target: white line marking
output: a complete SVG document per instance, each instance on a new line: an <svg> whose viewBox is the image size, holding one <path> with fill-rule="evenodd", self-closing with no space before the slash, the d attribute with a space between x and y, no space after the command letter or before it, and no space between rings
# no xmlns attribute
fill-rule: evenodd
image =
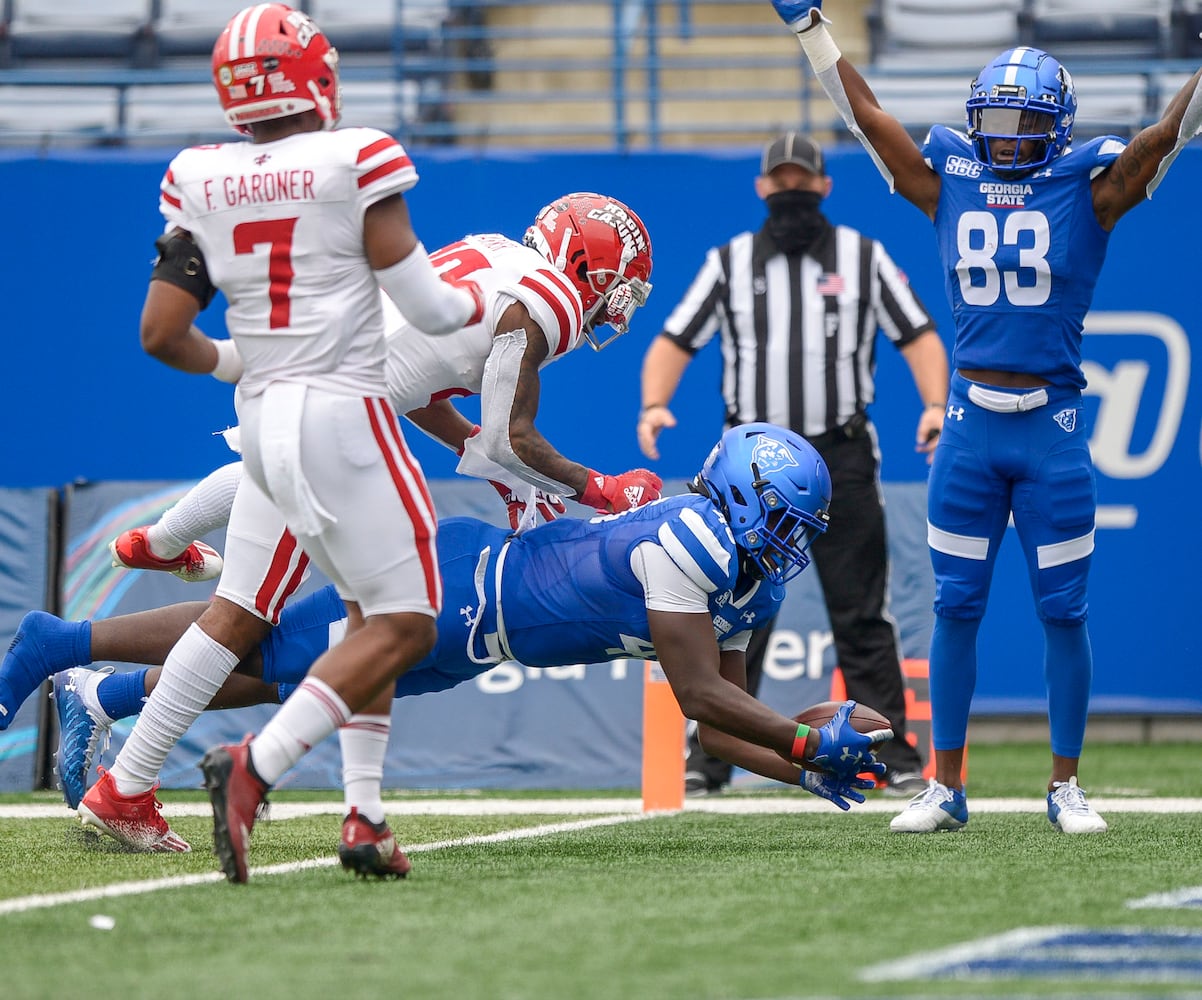
<svg viewBox="0 0 1202 1000"><path fill-rule="evenodd" d="M450 799L424 798L415 800L385 800L386 814L399 816L424 815L476 816L480 815L580 815L642 812L639 798L565 799ZM804 813L842 815L832 804L813 796L799 794L794 796L764 797L721 795L685 800L684 811L729 814L783 814ZM1101 813L1146 813L1165 814L1202 813L1202 798L1146 798L1128 799L1091 796L1091 804ZM1046 813L1046 801L1041 798L969 798L970 815L1008 813ZM270 818L279 820L315 815L344 815L346 806L340 801L271 803ZM73 816L63 803L54 804L0 805L0 819L26 819L69 818ZM893 815L905 808L906 800L880 799L854 805L850 813ZM209 803L164 803L164 817L192 817L212 815Z"/></svg>
<svg viewBox="0 0 1202 1000"><path fill-rule="evenodd" d="M220 871L134 882L121 883L70 892L29 896L0 901L0 915L103 899L145 894L167 889L173 889L222 881L224 877ZM401 848L406 854L424 853L453 847L506 842L636 821L657 815L657 813L609 816L543 825L405 846ZM250 873L257 876L285 874L331 866L338 863L336 856L251 868Z"/></svg>
<svg viewBox="0 0 1202 1000"><path fill-rule="evenodd" d="M932 978L935 974L948 971L949 966L965 964L971 961L1017 953L1072 931L1072 927L1046 927L1042 928L1024 928L932 951L924 952L901 959L876 964L861 970L856 978L866 982L874 982Z"/></svg>
<svg viewBox="0 0 1202 1000"><path fill-rule="evenodd" d="M1133 909L1162 908L1178 908L1198 906L1202 905L1202 886L1195 886L1162 893L1153 894L1142 898L1128 901L1125 907Z"/></svg>

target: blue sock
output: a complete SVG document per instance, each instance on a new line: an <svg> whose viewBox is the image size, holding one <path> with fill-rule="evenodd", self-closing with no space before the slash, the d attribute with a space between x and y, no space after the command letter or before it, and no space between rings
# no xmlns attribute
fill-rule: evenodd
<svg viewBox="0 0 1202 1000"><path fill-rule="evenodd" d="M40 684L61 670L91 663L91 621L66 622L44 611L31 611L24 616L0 666L0 730L6 729L18 709Z"/></svg>
<svg viewBox="0 0 1202 1000"><path fill-rule="evenodd" d="M951 750L965 746L969 714L977 673L976 641L981 619L955 619L936 615L930 647L929 677L933 740L936 750Z"/></svg>
<svg viewBox="0 0 1202 1000"><path fill-rule="evenodd" d="M1051 750L1055 755L1073 758L1080 757L1085 733L1092 679L1092 649L1085 623L1067 626L1044 622L1045 646L1045 676L1047 687Z"/></svg>
<svg viewBox="0 0 1202 1000"><path fill-rule="evenodd" d="M149 668L141 668L131 671L111 674L102 679L96 688L96 695L102 709L109 718L115 721L140 713L145 702L145 677Z"/></svg>

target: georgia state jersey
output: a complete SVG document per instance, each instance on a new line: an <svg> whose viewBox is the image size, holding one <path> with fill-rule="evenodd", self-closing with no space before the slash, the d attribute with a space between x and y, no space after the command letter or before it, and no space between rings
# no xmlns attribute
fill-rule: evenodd
<svg viewBox="0 0 1202 1000"><path fill-rule="evenodd" d="M664 498L624 513L585 520L561 518L513 538L500 556L501 606L495 605L495 573L490 574L494 593L487 598L484 620L476 635L476 655L486 655L487 632L499 633L502 652L528 666L555 666L575 662L592 663L623 657L653 658L645 590L630 563L636 547L648 542L661 546L679 570L708 595L708 605L718 642L768 622L777 612L785 596L785 589L739 575L739 554L728 526L711 501L694 494Z"/></svg>
<svg viewBox="0 0 1202 1000"><path fill-rule="evenodd" d="M439 273L449 278L476 281L484 295L486 306L481 322L443 336L429 336L408 323L390 300L383 296L387 338L387 380L389 396L399 414L428 405L434 398L479 394L485 367L501 316L516 299L524 305L540 329L526 331L528 337L545 336L549 351L544 365L574 349L581 342L583 309L579 294L570 280L535 250L499 234L470 235L431 254L431 262Z"/></svg>
<svg viewBox="0 0 1202 1000"><path fill-rule="evenodd" d="M956 330L953 358L954 368L1017 371L1040 376L1054 385L1083 388L1086 382L1081 369L1081 342L1083 325L1111 235L1099 225L1093 210L1091 180L1115 160L1126 145L1117 137L1103 137L1065 151L1046 166L1013 180L995 173L977 160L966 134L936 125L928 136L922 154L941 179L941 191L935 218L936 233Z"/></svg>
<svg viewBox="0 0 1202 1000"><path fill-rule="evenodd" d="M418 180L413 163L395 139L374 128L349 128L341 130L299 133L269 143L231 143L189 148L176 155L161 184L160 208L169 226L188 230L202 250L210 278L227 298L226 324L246 367L238 388L245 395L254 395L272 380L295 381L353 395L383 396L384 329L378 286L363 247L363 214L372 203L410 189Z"/></svg>

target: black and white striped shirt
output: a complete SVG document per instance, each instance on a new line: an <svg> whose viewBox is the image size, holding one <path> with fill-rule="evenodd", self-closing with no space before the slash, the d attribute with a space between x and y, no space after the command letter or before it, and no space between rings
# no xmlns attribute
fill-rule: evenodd
<svg viewBox="0 0 1202 1000"><path fill-rule="evenodd" d="M844 425L873 402L876 334L879 329L899 348L934 326L931 317L881 244L846 226L831 226L805 254L782 255L765 231L741 233L724 246L710 249L692 285L665 322L663 334L690 354L702 349L719 330L724 363L723 390L728 425L762 420L791 428L811 438Z"/></svg>

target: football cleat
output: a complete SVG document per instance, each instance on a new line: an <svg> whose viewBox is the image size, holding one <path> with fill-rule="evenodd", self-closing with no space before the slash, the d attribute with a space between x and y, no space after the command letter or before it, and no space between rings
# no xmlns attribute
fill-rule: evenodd
<svg viewBox="0 0 1202 1000"><path fill-rule="evenodd" d="M359 814L357 808L352 807L343 824L341 842L338 849L338 855L343 868L361 877L375 876L381 878L404 878L412 868L406 854L398 848L395 838L386 822L375 824Z"/></svg>
<svg viewBox="0 0 1202 1000"><path fill-rule="evenodd" d="M252 735L247 735L239 745L219 745L206 753L200 765L213 810L214 826L214 851L228 880L237 883L247 883L249 875L247 861L250 837L256 817L265 805L268 787L250 769L249 754Z"/></svg>
<svg viewBox="0 0 1202 1000"><path fill-rule="evenodd" d="M1047 816L1052 825L1063 833L1074 834L1101 833L1108 831L1108 823L1088 804L1084 792L1077 783L1077 779L1074 775L1066 782L1055 782L1052 791L1047 794Z"/></svg>
<svg viewBox="0 0 1202 1000"><path fill-rule="evenodd" d="M83 797L78 810L82 824L109 836L133 850L141 852L190 852L191 846L171 829L161 815L162 806L155 795L158 785L145 792L132 796L120 795L110 772L99 767L99 779Z"/></svg>
<svg viewBox="0 0 1202 1000"><path fill-rule="evenodd" d="M114 567L169 572L188 582L204 582L220 576L223 566L223 559L213 548L200 541L194 541L177 556L170 558L157 557L151 550L147 536L147 527L140 527L123 532L109 544Z"/></svg>
<svg viewBox="0 0 1202 1000"><path fill-rule="evenodd" d="M960 829L968 822L969 816L964 792L959 789L952 789L931 778L926 789L914 797L902 812L896 815L889 824L892 832L923 833Z"/></svg>
<svg viewBox="0 0 1202 1000"><path fill-rule="evenodd" d="M54 674L52 696L55 702L59 731L59 741L56 767L62 792L69 809L77 809L87 789L87 778L93 763L97 749L106 750L110 741L111 725L93 715L83 700L83 689L89 674L110 674L115 671L111 665L96 671L78 667Z"/></svg>

